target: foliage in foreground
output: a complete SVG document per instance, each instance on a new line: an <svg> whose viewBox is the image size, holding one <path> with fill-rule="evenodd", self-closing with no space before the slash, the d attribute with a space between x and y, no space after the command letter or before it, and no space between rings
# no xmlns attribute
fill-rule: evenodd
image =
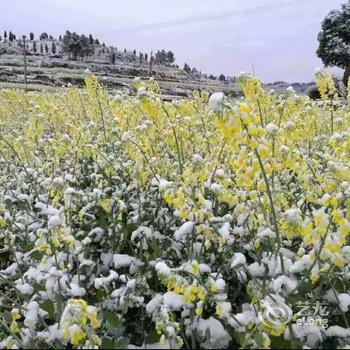
<svg viewBox="0 0 350 350"><path fill-rule="evenodd" d="M240 347L244 348L343 347L350 344L349 312L350 212L350 131L349 106L338 99L329 78L322 73L316 78L324 100L315 102L304 96L297 96L290 88L283 96L264 92L257 78L243 76L240 80L246 98L233 104L218 93L211 96L197 94L191 100L161 102L155 82L136 82L138 97L118 96L110 98L92 76L86 76L86 90L70 89L54 94L26 94L12 90L0 91L0 148L1 160L0 217L1 257L0 286L0 346L4 348L98 348L140 347L148 344L189 348L204 347L211 348ZM317 305L328 302L327 312L315 313L314 325L310 319L300 323L300 304Z"/></svg>

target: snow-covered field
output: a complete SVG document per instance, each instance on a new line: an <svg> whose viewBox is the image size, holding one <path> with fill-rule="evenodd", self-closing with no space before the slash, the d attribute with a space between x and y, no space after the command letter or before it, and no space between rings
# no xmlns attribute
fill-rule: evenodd
<svg viewBox="0 0 350 350"><path fill-rule="evenodd" d="M338 98L328 75L321 72L316 79L323 99L315 102L304 96L298 96L290 87L284 94L266 93L257 78L242 75L240 81L245 97L234 104L222 94L194 94L193 98L170 103L162 101L156 81L134 81L137 97L118 95L111 99L91 74L86 75L86 89L63 89L54 94L0 90L0 348L135 348L139 347L206 348L257 348L344 347L350 345L349 309L350 217L350 122L349 105Z"/></svg>

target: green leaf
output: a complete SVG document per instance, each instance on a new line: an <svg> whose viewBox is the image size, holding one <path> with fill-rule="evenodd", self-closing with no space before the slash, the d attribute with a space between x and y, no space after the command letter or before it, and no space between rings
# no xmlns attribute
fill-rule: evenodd
<svg viewBox="0 0 350 350"><path fill-rule="evenodd" d="M97 299L100 303L104 298L104 293L101 289L97 291L96 296Z"/></svg>
<svg viewBox="0 0 350 350"><path fill-rule="evenodd" d="M123 235L123 239L125 240L129 240L133 231L138 227L134 224L125 224L123 227L124 234Z"/></svg>
<svg viewBox="0 0 350 350"><path fill-rule="evenodd" d="M100 302L105 299L105 294L103 290L101 289L100 289L94 294L90 295L87 299L88 303L91 304L95 304Z"/></svg>
<svg viewBox="0 0 350 350"><path fill-rule="evenodd" d="M270 349L291 349L291 344L290 340L287 340L282 336L278 337L270 337L271 341ZM299 347L300 346L296 347L299 348Z"/></svg>
<svg viewBox="0 0 350 350"><path fill-rule="evenodd" d="M120 319L119 315L107 310L105 311L104 312L104 317L112 328L114 329L118 329L120 326Z"/></svg>
<svg viewBox="0 0 350 350"><path fill-rule="evenodd" d="M12 321L12 317L10 312L7 310L5 310L2 314L3 319L8 323L10 323Z"/></svg>
<svg viewBox="0 0 350 350"><path fill-rule="evenodd" d="M150 344L158 342L160 338L160 336L154 328L147 336L145 340L146 345L147 344Z"/></svg>
<svg viewBox="0 0 350 350"><path fill-rule="evenodd" d="M243 333L234 332L233 335L234 340L235 338L235 342L241 346L243 343L244 345L245 337Z"/></svg>
<svg viewBox="0 0 350 350"><path fill-rule="evenodd" d="M41 308L47 312L49 312L48 313L50 317L54 317L55 313L55 309L54 304L52 300L47 299L41 304Z"/></svg>
<svg viewBox="0 0 350 350"><path fill-rule="evenodd" d="M34 250L30 255L33 260L37 261L41 261L42 257L43 257L43 253L37 250Z"/></svg>
<svg viewBox="0 0 350 350"><path fill-rule="evenodd" d="M114 342L109 338L106 337L102 339L101 348L104 349L114 349Z"/></svg>
<svg viewBox="0 0 350 350"><path fill-rule="evenodd" d="M115 348L118 349L124 349L129 345L130 341L130 339L126 337L120 337L115 343Z"/></svg>
<svg viewBox="0 0 350 350"><path fill-rule="evenodd" d="M257 344L260 348L264 348L264 338L262 334L258 332L258 333L255 334L254 339Z"/></svg>

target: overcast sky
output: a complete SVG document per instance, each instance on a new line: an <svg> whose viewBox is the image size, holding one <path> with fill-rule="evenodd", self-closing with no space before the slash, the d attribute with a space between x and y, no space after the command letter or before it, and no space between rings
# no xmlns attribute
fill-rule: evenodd
<svg viewBox="0 0 350 350"><path fill-rule="evenodd" d="M317 38L321 21L328 12L348 0L177 0L35 0L0 0L7 4L0 12L0 29L11 30L18 35L32 31L37 34L46 31L55 36L62 34L67 29L81 33L91 33L109 45L146 52L163 48L175 52L177 62L181 65L185 62L207 73L234 75L242 71L251 71L254 65L255 73L267 81L285 80L290 82L299 81L309 81L313 79L315 68L323 65L316 56ZM191 18L204 16L204 20L192 23L132 32L126 32L121 30L150 24ZM219 14L236 12L232 16L209 20L206 16ZM287 7L271 9L270 6L282 3L288 3ZM266 5L266 10L261 8Z"/></svg>

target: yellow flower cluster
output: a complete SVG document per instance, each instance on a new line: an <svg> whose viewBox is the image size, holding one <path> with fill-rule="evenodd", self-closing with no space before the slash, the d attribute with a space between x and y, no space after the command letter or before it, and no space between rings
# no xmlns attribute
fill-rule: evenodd
<svg viewBox="0 0 350 350"><path fill-rule="evenodd" d="M72 299L68 301L68 302L61 319L61 335L64 340L68 340L75 346L81 345L86 339L90 340L92 344L96 345L100 345L100 340L98 336L93 332L99 328L100 328L101 324L98 318L96 309L93 307L88 305L87 302L81 299Z"/></svg>

